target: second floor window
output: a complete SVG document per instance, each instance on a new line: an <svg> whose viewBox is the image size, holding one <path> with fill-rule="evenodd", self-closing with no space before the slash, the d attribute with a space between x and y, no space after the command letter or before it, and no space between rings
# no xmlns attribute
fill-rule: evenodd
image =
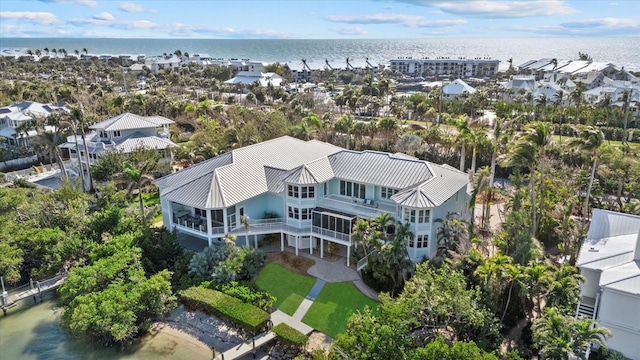
<svg viewBox="0 0 640 360"><path fill-rule="evenodd" d="M418 235L414 236L409 237L409 247L423 248L427 248L428 246L428 235Z"/></svg>
<svg viewBox="0 0 640 360"><path fill-rule="evenodd" d="M388 199L392 196L396 194L399 191L396 189L389 188L383 187L381 187L381 198Z"/></svg>
<svg viewBox="0 0 640 360"><path fill-rule="evenodd" d="M114 137L119 137L121 136L121 132L118 130L116 131L114 131L113 134Z"/></svg>
<svg viewBox="0 0 640 360"><path fill-rule="evenodd" d="M315 187L313 186L300 186L288 185L288 195L289 197L300 198L314 198L315 196Z"/></svg>
<svg viewBox="0 0 640 360"><path fill-rule="evenodd" d="M289 206L288 209L288 217L294 219L300 219L300 212L299 208Z"/></svg>
<svg viewBox="0 0 640 360"><path fill-rule="evenodd" d="M353 197L362 199L366 199L366 185L348 181L340 180L340 195Z"/></svg>

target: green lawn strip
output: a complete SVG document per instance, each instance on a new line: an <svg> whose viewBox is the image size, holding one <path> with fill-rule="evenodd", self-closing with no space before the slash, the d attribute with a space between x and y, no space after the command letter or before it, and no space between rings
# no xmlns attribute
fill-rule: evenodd
<svg viewBox="0 0 640 360"><path fill-rule="evenodd" d="M348 319L351 314L355 313L357 309L364 309L366 305L373 309L377 308L378 304L364 295L350 282L343 282L341 283L327 283L322 290L302 320L306 324L335 338L337 334L346 332Z"/></svg>
<svg viewBox="0 0 640 360"><path fill-rule="evenodd" d="M289 315L293 315L303 300L315 283L315 279L313 278L293 273L278 264L271 263L266 265L260 273L256 281L256 285L276 297L275 307Z"/></svg>

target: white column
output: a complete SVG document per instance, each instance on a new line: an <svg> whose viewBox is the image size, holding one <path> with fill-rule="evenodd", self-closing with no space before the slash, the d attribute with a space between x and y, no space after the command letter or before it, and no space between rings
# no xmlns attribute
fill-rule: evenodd
<svg viewBox="0 0 640 360"><path fill-rule="evenodd" d="M210 237L208 237L208 246L211 247L212 245L212 238Z"/></svg>
<svg viewBox="0 0 640 360"><path fill-rule="evenodd" d="M323 258L323 249L324 239L322 238L320 238L320 257Z"/></svg>
<svg viewBox="0 0 640 360"><path fill-rule="evenodd" d="M167 228L171 230L172 228L173 230L173 223L174 225L173 218L173 209L172 202L170 201L168 201L169 215L169 219L170 223L168 227ZM165 225L166 227L166 224Z"/></svg>
<svg viewBox="0 0 640 360"><path fill-rule="evenodd" d="M257 234L254 234L254 243L256 250L258 247L258 243Z"/></svg>
<svg viewBox="0 0 640 360"><path fill-rule="evenodd" d="M224 232L226 235L228 228L227 209L228 208L223 208L223 222Z"/></svg>
<svg viewBox="0 0 640 360"><path fill-rule="evenodd" d="M415 236L414 241L414 262L417 258L417 235L413 235Z"/></svg>
<svg viewBox="0 0 640 360"><path fill-rule="evenodd" d="M311 236L309 238L309 242L310 248L309 246L310 252L310 254L313 254L313 244L314 238L315 237Z"/></svg>
<svg viewBox="0 0 640 360"><path fill-rule="evenodd" d="M350 247L352 246L348 245L347 248L347 267L349 267L350 261Z"/></svg>
<svg viewBox="0 0 640 360"><path fill-rule="evenodd" d="M299 254L299 236L295 236L295 253L297 257Z"/></svg>
<svg viewBox="0 0 640 360"><path fill-rule="evenodd" d="M206 210L207 214L207 219L206 217L205 222L207 230L209 241L213 237L212 230L212 212L211 208Z"/></svg>
<svg viewBox="0 0 640 360"><path fill-rule="evenodd" d="M284 232L281 232L281 251L284 251Z"/></svg>

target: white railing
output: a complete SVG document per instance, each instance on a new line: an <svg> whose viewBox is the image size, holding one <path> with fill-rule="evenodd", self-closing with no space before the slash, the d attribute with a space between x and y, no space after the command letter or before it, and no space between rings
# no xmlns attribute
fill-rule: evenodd
<svg viewBox="0 0 640 360"><path fill-rule="evenodd" d="M368 256L365 256L365 257L361 259L357 262L357 265L356 270L359 271L360 271L365 268L368 264Z"/></svg>
<svg viewBox="0 0 640 360"><path fill-rule="evenodd" d="M363 200L355 200L351 202L338 200L334 198L324 198L317 203L317 206L329 209L333 209L339 211L341 211L358 216L369 217L374 217L384 213L393 213L396 211L383 206L382 208L380 204L374 205L360 205L358 202Z"/></svg>
<svg viewBox="0 0 640 360"><path fill-rule="evenodd" d="M326 229L316 226L312 226L311 231L312 229L312 234L313 233L329 237L343 241L349 243L350 241L350 235L345 234L332 230Z"/></svg>

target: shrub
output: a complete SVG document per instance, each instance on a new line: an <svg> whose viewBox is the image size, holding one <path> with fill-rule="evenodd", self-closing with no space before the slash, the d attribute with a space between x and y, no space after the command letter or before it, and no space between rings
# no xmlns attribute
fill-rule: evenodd
<svg viewBox="0 0 640 360"><path fill-rule="evenodd" d="M283 345L297 348L301 348L305 346L309 340L308 336L295 329L288 325L284 323L280 323L272 328L272 330L276 335L279 342Z"/></svg>
<svg viewBox="0 0 640 360"><path fill-rule="evenodd" d="M226 318L242 328L254 334L263 328L270 319L270 314L251 304L245 303L238 299L215 290L207 289L200 287L192 287L178 293L181 302L188 308L194 310L199 310L207 314L221 316Z"/></svg>
<svg viewBox="0 0 640 360"><path fill-rule="evenodd" d="M271 310L276 299L268 292L262 290L252 283L244 282L238 282L234 281L229 283L216 285L214 289L239 299L247 303L249 303L263 310L268 312Z"/></svg>

